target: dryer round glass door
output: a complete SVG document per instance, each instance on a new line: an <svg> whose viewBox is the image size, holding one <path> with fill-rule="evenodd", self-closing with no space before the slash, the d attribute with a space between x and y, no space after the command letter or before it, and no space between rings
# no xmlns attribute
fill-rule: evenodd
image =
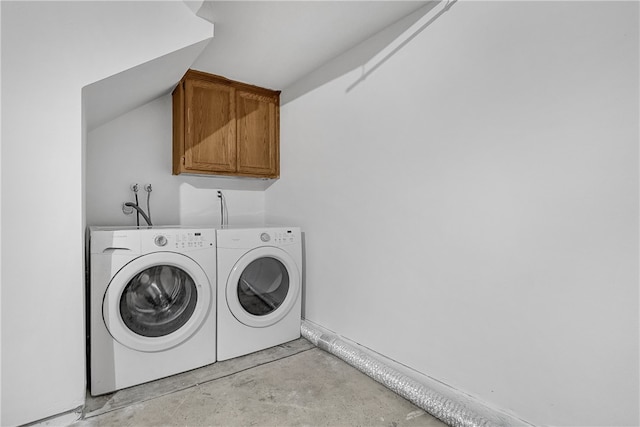
<svg viewBox="0 0 640 427"><path fill-rule="evenodd" d="M238 300L243 309L252 315L261 316L266 315L273 312L279 308L285 300L288 293L290 281L288 271L282 262L275 258L269 257L263 257L251 261L241 274L237 285L237 294Z"/></svg>
<svg viewBox="0 0 640 427"><path fill-rule="evenodd" d="M273 325L286 316L295 304L300 292L300 276L294 261L287 253L277 248L267 247L252 250L243 256L233 268L227 282L226 296L229 308L236 319L247 326L262 327Z"/></svg>
<svg viewBox="0 0 640 427"><path fill-rule="evenodd" d="M210 284L206 275L200 266L190 258L180 254L167 252L160 252L142 256L125 265L112 279L107 289L103 304L103 315L107 328L115 340L132 349L143 351L161 351L174 347L189 338L199 327L208 314L211 304L211 295Z"/></svg>

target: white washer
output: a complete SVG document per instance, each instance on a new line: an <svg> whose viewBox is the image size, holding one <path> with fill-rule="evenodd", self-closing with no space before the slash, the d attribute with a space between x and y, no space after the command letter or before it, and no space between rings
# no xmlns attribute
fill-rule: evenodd
<svg viewBox="0 0 640 427"><path fill-rule="evenodd" d="M217 230L218 274L218 307L217 360L225 360L281 344L300 337L301 313L301 282L302 250L300 229L295 227L257 227L253 228L229 228Z"/></svg>
<svg viewBox="0 0 640 427"><path fill-rule="evenodd" d="M203 228L137 228L91 227L89 231L89 277L88 300L90 379L90 391L92 395L99 395L207 365L216 361L216 327L215 300L216 260L215 229Z"/></svg>

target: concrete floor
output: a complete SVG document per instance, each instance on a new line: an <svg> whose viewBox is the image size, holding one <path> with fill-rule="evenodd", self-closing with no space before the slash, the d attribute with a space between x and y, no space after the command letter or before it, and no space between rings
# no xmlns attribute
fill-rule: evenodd
<svg viewBox="0 0 640 427"><path fill-rule="evenodd" d="M303 338L289 343L250 355L218 363L186 373L123 390L105 396L88 398L83 419L73 424L74 427L98 426L163 426L184 425L195 426L210 425L233 426L443 426L446 425L332 355L316 348Z"/></svg>

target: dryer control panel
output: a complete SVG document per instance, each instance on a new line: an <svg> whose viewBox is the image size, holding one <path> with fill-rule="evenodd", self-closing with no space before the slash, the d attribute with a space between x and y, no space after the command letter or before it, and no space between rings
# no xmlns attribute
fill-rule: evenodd
<svg viewBox="0 0 640 427"><path fill-rule="evenodd" d="M300 229L296 227L287 228L283 227L269 227L265 228L237 228L221 229L217 230L217 244L218 248L252 248L264 246L284 246L300 244Z"/></svg>
<svg viewBox="0 0 640 427"><path fill-rule="evenodd" d="M297 242L297 236L291 228L286 230L279 230L274 232L272 238L275 244L288 244Z"/></svg>

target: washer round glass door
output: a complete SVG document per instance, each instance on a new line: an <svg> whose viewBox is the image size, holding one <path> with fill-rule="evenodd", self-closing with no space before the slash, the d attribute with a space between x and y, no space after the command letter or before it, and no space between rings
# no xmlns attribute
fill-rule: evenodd
<svg viewBox="0 0 640 427"><path fill-rule="evenodd" d="M162 351L173 347L185 341L199 328L208 313L211 303L211 294L209 281L205 273L197 263L187 256L170 252L158 252L142 256L131 261L115 274L107 289L103 303L103 317L107 328L114 339L132 349L142 351Z"/></svg>
<svg viewBox="0 0 640 427"><path fill-rule="evenodd" d="M226 293L227 305L236 319L247 326L256 327L266 327L276 323L289 313L300 293L300 275L295 263L288 253L280 249L271 247L262 247L253 250L244 255L234 266L227 281Z"/></svg>

